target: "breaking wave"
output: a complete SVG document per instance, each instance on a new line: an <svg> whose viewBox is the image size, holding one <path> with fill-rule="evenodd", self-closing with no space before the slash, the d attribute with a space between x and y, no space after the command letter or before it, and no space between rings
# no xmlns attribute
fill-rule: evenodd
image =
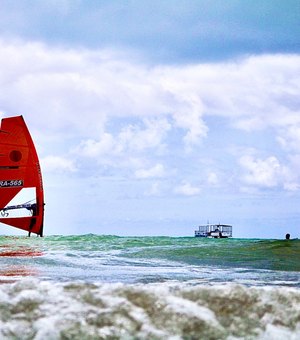
<svg viewBox="0 0 300 340"><path fill-rule="evenodd" d="M130 285L122 283L105 284L71 283L52 283L31 278L0 285L0 339L117 339L233 339L300 339L300 289L280 287L249 287L233 284L210 286L195 286L190 284L174 282Z"/></svg>

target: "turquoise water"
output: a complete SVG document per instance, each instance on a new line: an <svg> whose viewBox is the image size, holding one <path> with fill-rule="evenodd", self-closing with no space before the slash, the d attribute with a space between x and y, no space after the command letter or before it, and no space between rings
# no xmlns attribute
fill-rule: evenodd
<svg viewBox="0 0 300 340"><path fill-rule="evenodd" d="M0 237L0 339L201 339L300 339L300 240L218 239L207 239L188 237L126 237L91 235L74 236L47 236L43 238L31 237Z"/></svg>
<svg viewBox="0 0 300 340"><path fill-rule="evenodd" d="M132 283L141 282L160 282L170 280L177 280L181 281L198 280L202 282L240 282L253 285L285 285L300 287L300 240L268 240L246 239L210 239L186 237L128 237L83 235L81 236L47 236L43 238L11 237L0 237L0 253L2 264L2 280L5 280L5 269L9 272L12 279L12 269L21 266L23 271L35 272L38 278L60 282L74 280Z"/></svg>

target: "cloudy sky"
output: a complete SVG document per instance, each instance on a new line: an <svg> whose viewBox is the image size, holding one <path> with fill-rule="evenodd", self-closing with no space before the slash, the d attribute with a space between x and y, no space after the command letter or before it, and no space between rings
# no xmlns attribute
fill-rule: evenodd
<svg viewBox="0 0 300 340"><path fill-rule="evenodd" d="M46 205L45 234L78 234L89 233L123 235L153 235L192 236L197 225L208 222L233 224L235 237L282 238L287 231L294 237L300 237L300 4L297 0L255 0L249 1L227 0L109 0L0 0L0 118L22 114L33 136L41 161L44 180ZM11 229L3 227L2 232L12 234Z"/></svg>

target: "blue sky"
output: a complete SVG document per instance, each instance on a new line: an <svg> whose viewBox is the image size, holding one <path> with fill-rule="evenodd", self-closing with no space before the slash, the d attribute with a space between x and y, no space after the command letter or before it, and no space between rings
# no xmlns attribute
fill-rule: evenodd
<svg viewBox="0 0 300 340"><path fill-rule="evenodd" d="M300 102L299 98L300 84L300 1L217 1L82 1L78 0L20 1L13 0L0 3L0 52L1 70L0 117L23 114L32 134L40 156L44 179L46 202L45 234L95 234L192 236L197 225L208 222L233 224L235 237L282 238L287 231L294 237L300 237ZM3 227L3 233L12 233L11 229Z"/></svg>

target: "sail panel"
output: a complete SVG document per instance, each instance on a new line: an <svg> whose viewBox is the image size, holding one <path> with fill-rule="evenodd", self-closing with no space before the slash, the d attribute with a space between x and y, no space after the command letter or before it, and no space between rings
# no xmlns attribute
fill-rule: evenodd
<svg viewBox="0 0 300 340"><path fill-rule="evenodd" d="M44 197L41 170L35 147L22 115L16 117L5 118L1 120L0 135L0 210L4 209L22 189L27 188L34 187L36 192L36 207L33 212L35 216L20 218L0 218L0 222L25 230L36 233L42 236L43 231Z"/></svg>
<svg viewBox="0 0 300 340"><path fill-rule="evenodd" d="M38 220L36 217L31 217L25 216L27 217L20 217L4 218L0 218L0 222L23 230L32 232L33 233L40 234L40 226L37 224Z"/></svg>

